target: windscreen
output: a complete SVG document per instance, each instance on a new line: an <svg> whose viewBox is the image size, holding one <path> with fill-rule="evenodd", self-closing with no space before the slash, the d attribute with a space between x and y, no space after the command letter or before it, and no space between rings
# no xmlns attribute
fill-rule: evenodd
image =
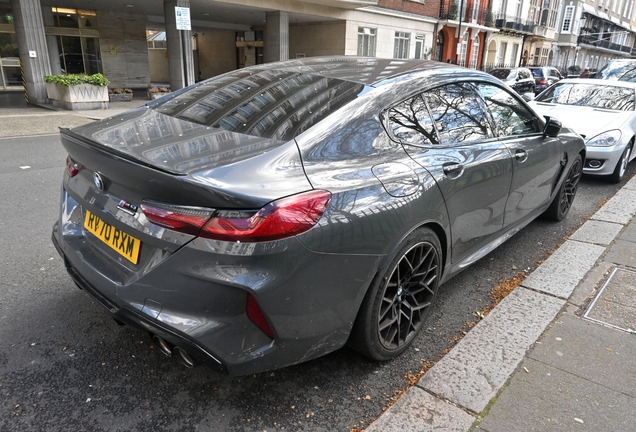
<svg viewBox="0 0 636 432"><path fill-rule="evenodd" d="M176 96L151 107L161 113L184 120L233 132L265 138L287 141L306 130L357 97L363 92L365 85L309 73L279 70L261 70L257 72L238 70L203 82L176 94Z"/></svg>
<svg viewBox="0 0 636 432"><path fill-rule="evenodd" d="M590 84L572 83L560 83L550 88L537 99L538 102L542 102L566 105L585 106L612 110L627 111L634 111L634 89L614 86Z"/></svg>
<svg viewBox="0 0 636 432"><path fill-rule="evenodd" d="M613 61L608 63L605 67L596 74L595 78L607 80L615 80L631 82L636 82L636 61Z"/></svg>

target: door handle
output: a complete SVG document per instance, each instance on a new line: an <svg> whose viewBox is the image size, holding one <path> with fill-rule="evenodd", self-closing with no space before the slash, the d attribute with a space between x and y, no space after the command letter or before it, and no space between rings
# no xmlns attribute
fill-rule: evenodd
<svg viewBox="0 0 636 432"><path fill-rule="evenodd" d="M448 162L443 165L443 171L446 176L450 178L457 178L461 176L463 174L464 170L464 166L461 164L453 162Z"/></svg>
<svg viewBox="0 0 636 432"><path fill-rule="evenodd" d="M524 150L518 149L515 152L515 159L522 163L526 161L528 157L528 153Z"/></svg>

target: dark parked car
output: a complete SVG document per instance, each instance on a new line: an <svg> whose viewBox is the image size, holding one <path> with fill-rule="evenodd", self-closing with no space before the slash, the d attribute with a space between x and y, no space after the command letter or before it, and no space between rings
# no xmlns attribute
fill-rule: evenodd
<svg viewBox="0 0 636 432"><path fill-rule="evenodd" d="M542 67L531 67L529 68L534 77L535 81L535 92L536 94L540 93L548 87L563 78L561 74L557 69L553 67L544 66Z"/></svg>
<svg viewBox="0 0 636 432"><path fill-rule="evenodd" d="M233 374L248 374L302 362L348 345L373 359L388 360L408 348L424 324L440 285L484 255L541 214L558 221L566 216L575 196L585 151L582 138L553 119L545 120L498 80L485 73L432 61L345 57L316 57L248 67L209 79L113 118L61 132L61 140L68 154L59 218L51 236L74 282L110 311L117 322L131 324L151 333L158 349L190 366L198 360Z"/></svg>
<svg viewBox="0 0 636 432"><path fill-rule="evenodd" d="M490 74L498 78L513 89L520 94L535 93L535 79L529 69L525 68L500 68L490 71Z"/></svg>

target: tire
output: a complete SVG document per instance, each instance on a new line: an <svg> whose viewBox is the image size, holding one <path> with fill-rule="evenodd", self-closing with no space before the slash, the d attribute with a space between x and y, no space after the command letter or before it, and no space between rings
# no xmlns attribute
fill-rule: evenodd
<svg viewBox="0 0 636 432"><path fill-rule="evenodd" d="M613 183L619 183L623 179L629 160L631 154L631 150L632 142L626 147L617 164L613 173L608 176L609 181Z"/></svg>
<svg viewBox="0 0 636 432"><path fill-rule="evenodd" d="M441 247L437 236L429 228L419 228L411 233L397 249L387 266L379 271L366 294L349 338L348 345L365 356L375 360L387 360L399 355L409 347L419 332L428 316L437 293L442 270L441 259Z"/></svg>
<svg viewBox="0 0 636 432"><path fill-rule="evenodd" d="M572 164L558 192L550 205L543 215L547 219L555 221L560 221L564 219L569 211L576 195L578 184L582 174L582 158L578 153Z"/></svg>

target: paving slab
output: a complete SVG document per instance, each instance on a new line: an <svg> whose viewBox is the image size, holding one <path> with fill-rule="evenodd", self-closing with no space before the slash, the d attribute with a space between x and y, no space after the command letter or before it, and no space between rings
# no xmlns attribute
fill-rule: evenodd
<svg viewBox="0 0 636 432"><path fill-rule="evenodd" d="M477 413L481 412L496 394L523 359L528 349L537 339L565 304L564 300L519 287L507 297L484 319L476 326L445 356L420 379L417 386Z"/></svg>
<svg viewBox="0 0 636 432"><path fill-rule="evenodd" d="M633 242L625 241L619 238L612 246L610 250L605 257L605 260L614 263L622 265L636 268L636 254L633 253L636 248L636 246Z"/></svg>
<svg viewBox="0 0 636 432"><path fill-rule="evenodd" d="M598 211L589 219L618 223L626 225L636 213L636 190L632 189L622 188Z"/></svg>
<svg viewBox="0 0 636 432"><path fill-rule="evenodd" d="M530 372L521 369L514 375L505 391L500 395L493 407L476 430L486 432L597 432L603 431L624 432L634 431L636 423L636 398L590 381L577 375L532 359L526 359L521 366Z"/></svg>
<svg viewBox="0 0 636 432"><path fill-rule="evenodd" d="M413 432L436 431L450 431L465 432L470 428L475 418L459 408L447 402L437 398L417 387L412 387L400 397L398 401L367 429L366 432Z"/></svg>
<svg viewBox="0 0 636 432"><path fill-rule="evenodd" d="M636 224L629 224L621 234L619 237L622 240L627 241L636 242Z"/></svg>
<svg viewBox="0 0 636 432"><path fill-rule="evenodd" d="M609 245L621 231L625 227L621 224L613 223L609 222L592 220L587 220L573 235L569 236L571 240L576 240L582 242L590 243L605 246Z"/></svg>
<svg viewBox="0 0 636 432"><path fill-rule="evenodd" d="M606 248L602 246L572 240L568 240L527 278L523 281L522 286L550 294L565 299L569 298L575 288L594 265L600 256L605 252Z"/></svg>
<svg viewBox="0 0 636 432"><path fill-rule="evenodd" d="M564 315L550 328L529 355L529 358L570 373L588 381L636 398L636 339L633 335L573 316Z"/></svg>
<svg viewBox="0 0 636 432"><path fill-rule="evenodd" d="M584 317L627 331L634 332L636 329L636 272L624 269L616 268L610 275L598 294L585 313Z"/></svg>

